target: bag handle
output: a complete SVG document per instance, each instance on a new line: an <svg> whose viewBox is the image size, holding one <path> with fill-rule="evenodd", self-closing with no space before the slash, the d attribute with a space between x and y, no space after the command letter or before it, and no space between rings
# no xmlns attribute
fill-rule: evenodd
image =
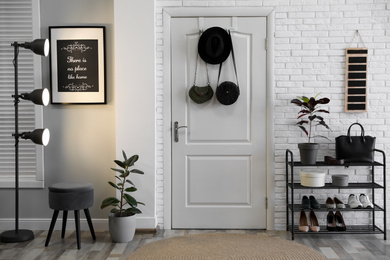
<svg viewBox="0 0 390 260"><path fill-rule="evenodd" d="M362 140L363 142L367 141L365 139L364 130L363 126L359 123L356 122L356 123L351 124L349 128L348 129L347 135L350 143L352 143L352 139L350 135L350 131L352 126L355 125L359 125L361 129L361 134Z"/></svg>
<svg viewBox="0 0 390 260"><path fill-rule="evenodd" d="M197 52L196 64L195 65L194 81L193 86L196 86L197 71L199 60L199 52ZM205 63L206 67L207 79L207 85L210 86L210 83L208 69L206 61ZM199 40L202 32L203 33L202 31L199 31Z"/></svg>
<svg viewBox="0 0 390 260"><path fill-rule="evenodd" d="M230 30L228 30L229 38L231 42L231 50L233 63L236 79L237 83L237 87L239 87L239 85L237 73L235 58L234 53L233 42L231 36ZM222 63L220 63L218 76L217 85L218 87L219 85L219 81L222 67Z"/></svg>

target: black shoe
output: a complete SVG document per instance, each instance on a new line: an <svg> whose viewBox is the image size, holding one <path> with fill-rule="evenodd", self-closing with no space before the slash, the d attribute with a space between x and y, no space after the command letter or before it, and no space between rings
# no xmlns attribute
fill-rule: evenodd
<svg viewBox="0 0 390 260"><path fill-rule="evenodd" d="M314 196L310 196L309 198L311 206L311 208L316 209L320 209L321 207L317 200L316 200Z"/></svg>
<svg viewBox="0 0 390 260"><path fill-rule="evenodd" d="M336 223L336 227L338 231L346 231L346 226L344 222L344 220L340 212L341 211L337 211L335 215Z"/></svg>
<svg viewBox="0 0 390 260"><path fill-rule="evenodd" d="M307 196L303 196L302 199L302 208L305 209L310 209L311 205L309 198Z"/></svg>
<svg viewBox="0 0 390 260"><path fill-rule="evenodd" d="M327 230L330 231L336 231L337 227L336 229L336 223L335 216L333 212L334 211L329 211L328 215L327 216Z"/></svg>

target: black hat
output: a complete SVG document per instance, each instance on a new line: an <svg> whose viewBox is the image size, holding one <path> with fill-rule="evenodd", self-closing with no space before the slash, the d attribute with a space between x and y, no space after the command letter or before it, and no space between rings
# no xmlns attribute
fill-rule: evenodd
<svg viewBox="0 0 390 260"><path fill-rule="evenodd" d="M206 63L213 64L219 64L227 59L230 53L232 44L229 35L225 29L218 27L211 27L202 33L198 43L198 52L200 56Z"/></svg>

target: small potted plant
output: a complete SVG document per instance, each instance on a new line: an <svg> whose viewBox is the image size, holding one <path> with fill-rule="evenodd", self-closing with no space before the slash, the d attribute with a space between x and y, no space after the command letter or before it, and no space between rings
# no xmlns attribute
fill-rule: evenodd
<svg viewBox="0 0 390 260"><path fill-rule="evenodd" d="M305 165L315 165L318 151L319 147L319 143L312 143L313 138L318 137L325 138L329 140L326 136L318 135L314 135L314 131L316 126L322 126L330 130L329 126L325 122L322 116L317 115L323 113L329 113L329 111L324 109L319 108L318 105L328 104L330 102L329 98L316 99L320 94L320 93L313 97L308 98L307 96L298 97L290 102L300 107L301 109L298 113L297 119L301 120L297 124L300 129L307 135L308 139L308 143L301 143L297 145L300 151L301 159L301 163Z"/></svg>
<svg viewBox="0 0 390 260"><path fill-rule="evenodd" d="M138 204L145 205L145 204L136 200L130 193L135 192L137 189L132 181L128 180L131 173L140 174L145 174L141 171L135 168L130 169L139 158L139 155L134 155L127 159L126 153L122 151L124 161L117 160L113 160L121 169L111 168L111 169L120 174L114 177L119 181L116 183L108 182L112 187L119 191L119 199L116 197L109 197L103 200L101 205L101 209L111 206L115 207L110 211L109 218L109 231L113 242L122 243L128 242L132 240L134 236L136 224L136 219L135 215L142 213L138 208Z"/></svg>

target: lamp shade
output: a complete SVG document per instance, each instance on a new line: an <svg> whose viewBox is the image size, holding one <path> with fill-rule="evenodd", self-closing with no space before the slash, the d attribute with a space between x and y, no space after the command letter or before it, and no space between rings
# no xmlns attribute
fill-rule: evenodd
<svg viewBox="0 0 390 260"><path fill-rule="evenodd" d="M46 106L49 104L50 98L50 94L47 88L43 88L45 89L36 89L30 93L24 93L19 96L23 99L32 101L34 104Z"/></svg>
<svg viewBox="0 0 390 260"><path fill-rule="evenodd" d="M27 49L29 49L33 51L36 54L44 56L48 56L49 52L49 40L47 39L37 39L31 42L24 42L26 43L19 45Z"/></svg>
<svg viewBox="0 0 390 260"><path fill-rule="evenodd" d="M50 133L49 129L45 128L46 129L36 129L31 132L25 132L21 134L21 137L24 139L29 139L36 144L42 145L46 146L49 142L50 138Z"/></svg>

